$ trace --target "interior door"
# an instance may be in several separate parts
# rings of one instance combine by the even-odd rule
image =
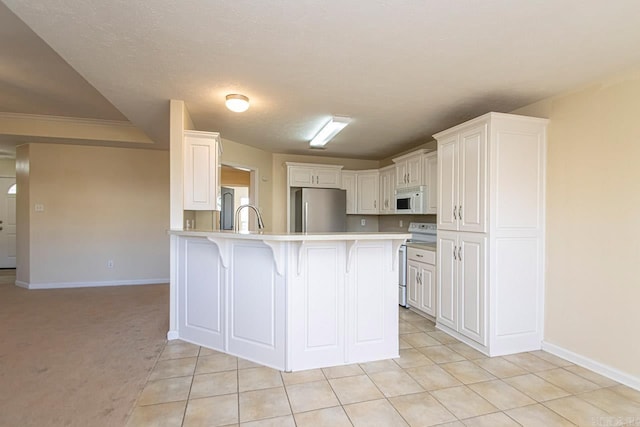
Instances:
[[[0,198],[0,268],[16,268],[16,195],[15,178],[0,178],[0,191],[2,191]]]
[[[226,187],[221,187],[221,203],[220,228],[223,230],[234,230],[234,213],[235,209],[234,202],[234,189]]]

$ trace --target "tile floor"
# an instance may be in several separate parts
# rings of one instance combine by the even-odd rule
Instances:
[[[169,342],[157,362],[128,422],[128,426],[279,426],[329,426],[333,427],[348,426],[542,426],[640,426],[640,392],[620,384],[545,352],[540,351],[490,358],[436,330],[432,322],[406,309],[400,309],[400,358],[391,360],[290,373],[285,373],[225,354],[179,341]]]

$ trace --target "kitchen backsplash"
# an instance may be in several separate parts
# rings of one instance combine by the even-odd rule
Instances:
[[[406,232],[410,222],[436,223],[437,217],[436,215],[380,215],[378,218],[378,231],[383,232]],[[402,220],[402,226],[399,225]]]

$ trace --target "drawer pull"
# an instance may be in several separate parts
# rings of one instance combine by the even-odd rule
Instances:
[[[416,254],[416,256],[421,258],[424,256],[421,254]]]

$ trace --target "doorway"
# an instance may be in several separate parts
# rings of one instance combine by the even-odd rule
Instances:
[[[16,178],[0,177],[0,268],[16,268],[16,195],[17,191]]]
[[[256,179],[257,171],[246,167],[228,164],[223,164],[221,167],[221,200],[220,229],[225,230],[234,230],[235,225],[235,212],[238,206],[245,204],[252,204],[257,205],[257,193],[256,189],[257,185]],[[249,214],[249,209],[243,209],[240,213],[239,222],[238,226],[240,231],[246,231],[255,229],[255,217]]]

